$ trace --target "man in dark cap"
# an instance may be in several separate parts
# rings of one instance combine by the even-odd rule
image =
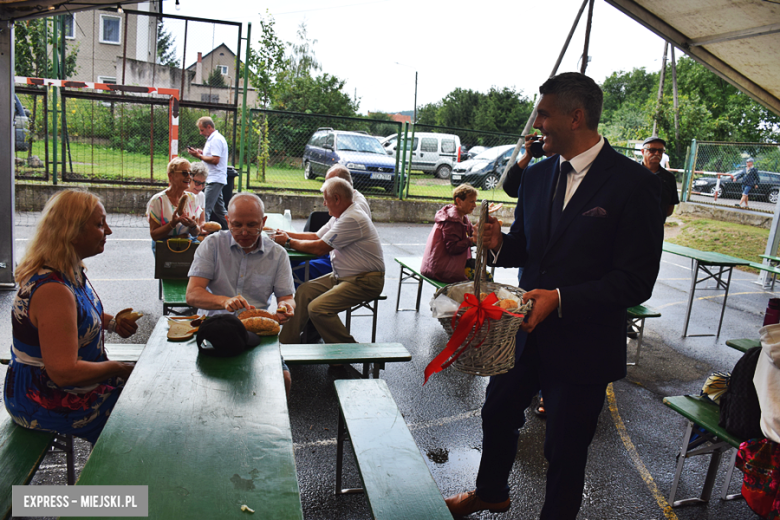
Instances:
[[[754,165],[754,159],[750,156],[746,162],[746,173],[742,179],[742,184],[743,188],[742,195],[740,202],[736,205],[741,207],[744,202],[745,209],[748,209],[748,200],[750,191],[755,188],[758,188],[759,178],[758,172]]]
[[[660,178],[663,184],[661,198],[661,210],[664,223],[668,216],[672,215],[675,205],[679,204],[676,180],[673,174],[661,167],[661,163],[665,150],[666,141],[656,136],[652,136],[644,140],[642,152],[643,160],[643,165]]]

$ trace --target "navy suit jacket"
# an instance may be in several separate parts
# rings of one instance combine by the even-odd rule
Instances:
[[[560,289],[562,317],[554,310],[534,331],[540,353],[540,377],[591,384],[614,381],[626,376],[626,309],[649,299],[659,270],[663,238],[663,222],[660,210],[661,181],[646,168],[614,151],[605,140],[604,146],[564,210],[556,230],[549,232],[550,209],[559,157],[555,155],[526,169],[519,189],[515,220],[503,243],[496,265],[502,267],[525,267],[519,285],[524,289]],[[521,330],[517,337],[517,358],[525,346],[527,334]]]

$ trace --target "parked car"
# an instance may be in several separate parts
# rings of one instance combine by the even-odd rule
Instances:
[[[759,181],[758,188],[754,188],[749,195],[749,200],[758,200],[767,201],[773,204],[777,203],[780,193],[780,173],[759,170]],[[733,199],[740,199],[742,192],[742,180],[745,174],[745,167],[730,171],[734,178],[725,175],[721,177],[719,190],[717,190],[718,198]],[[700,193],[704,195],[713,196],[716,192],[716,177],[706,177],[697,179],[693,181],[692,191]]]
[[[516,145],[504,145],[487,149],[472,159],[457,164],[453,170],[451,181],[451,186],[457,186],[463,183],[469,183],[475,187],[480,187],[487,190],[492,190],[500,187],[499,181],[505,167]]]
[[[395,162],[393,158],[388,156],[377,138],[360,132],[343,131],[330,128],[319,128],[311,137],[305,148],[303,157],[304,175],[305,179],[313,179],[319,176],[324,177],[330,167],[336,164],[341,164],[348,168],[353,178],[353,185],[358,189],[375,186],[382,187],[388,191],[392,190],[395,172]]]
[[[406,144],[407,152],[411,149],[411,169],[433,174],[440,179],[449,179],[452,172],[452,168],[460,160],[461,145],[459,136],[452,134],[446,134],[421,132],[415,133],[413,142]],[[398,138],[396,133],[382,140],[382,145],[388,154],[395,156]]]
[[[489,147],[481,146],[474,146],[469,149],[465,157],[462,154],[461,161],[469,160],[474,158],[481,153],[489,149]]]
[[[15,140],[15,151],[27,151],[29,147],[29,143],[27,139],[30,111],[24,108],[18,96],[14,94],[14,118]]]

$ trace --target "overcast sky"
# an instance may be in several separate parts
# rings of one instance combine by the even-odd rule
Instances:
[[[583,0],[567,0],[448,2],[432,0],[273,0],[262,2],[199,0],[180,0],[181,10],[175,11],[173,0],[164,0],[164,13],[243,22],[246,35],[246,22],[252,22],[252,42],[255,47],[260,35],[260,19],[267,9],[275,19],[277,35],[285,42],[296,41],[296,30],[305,21],[309,38],[317,40],[313,50],[324,71],[346,80],[345,92],[359,98],[359,112],[380,111],[393,113],[414,108],[414,71],[418,71],[417,106],[438,101],[456,88],[486,92],[492,87],[511,87],[531,97],[550,73]],[[613,72],[641,67],[654,71],[660,69],[664,41],[602,0],[596,0],[589,52],[591,60],[586,73],[600,83]],[[584,44],[586,9],[558,72],[578,70]],[[235,37],[210,32],[202,40],[223,40],[235,51]],[[197,45],[188,41],[187,64],[193,63]]]

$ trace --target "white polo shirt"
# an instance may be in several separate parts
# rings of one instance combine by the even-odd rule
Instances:
[[[217,165],[206,163],[208,171],[207,183],[214,183],[227,184],[227,174],[228,146],[224,137],[216,129],[207,139],[203,151],[203,155],[208,156],[215,156],[219,157],[219,161]]]
[[[344,278],[368,272],[385,272],[383,252],[378,234],[369,217],[353,203],[342,214],[339,218],[333,218],[317,232],[318,237],[334,249],[330,253],[334,275],[338,278]]]

